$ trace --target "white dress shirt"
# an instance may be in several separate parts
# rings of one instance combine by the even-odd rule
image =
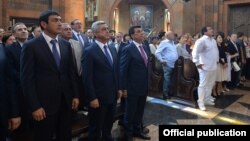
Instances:
[[[105,55],[104,45],[108,46],[107,47],[107,50],[111,58],[111,59],[113,63],[113,58],[107,43],[105,44],[102,43],[97,40],[94,41],[98,44],[98,45],[104,54]]]
[[[52,49],[53,50],[52,48],[53,46],[51,42],[51,40],[55,40],[54,39],[47,35],[43,32],[42,33],[42,34],[46,41],[53,55]],[[57,50],[60,57],[60,50],[58,42],[58,35],[55,39],[57,40],[56,45]]]
[[[80,32],[76,32],[75,30],[72,30],[74,35],[75,35],[79,42],[81,42],[84,47],[84,41]],[[78,36],[79,33],[80,36]]]
[[[203,36],[195,42],[194,48],[192,53],[193,59],[193,61],[196,65],[203,64],[202,69],[205,70],[209,71],[213,71],[217,69],[217,64],[219,61],[219,54],[216,41],[212,38],[205,35]]]
[[[142,53],[139,46],[142,46],[143,47],[143,45],[138,43],[135,41],[132,42],[136,45],[136,46],[140,53]],[[146,57],[147,60],[148,58],[146,52],[145,52],[144,48],[143,48],[144,52],[143,52]]]

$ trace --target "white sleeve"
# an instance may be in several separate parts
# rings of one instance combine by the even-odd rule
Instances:
[[[202,41],[203,40],[197,40],[195,43],[192,53],[193,61],[196,65],[199,65],[200,63],[200,59],[199,61],[200,58],[200,54],[202,51],[204,47],[204,45]]]

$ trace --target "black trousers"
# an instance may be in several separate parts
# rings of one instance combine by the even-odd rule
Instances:
[[[133,133],[138,133],[142,132],[142,123],[144,111],[146,101],[146,97],[148,96],[140,96],[128,95],[126,102],[127,102],[126,105],[125,116],[124,121],[126,133],[127,138],[128,137],[132,137],[133,135]]]
[[[88,103],[87,103],[84,92],[84,87],[83,80],[82,76],[77,76],[76,79],[77,84],[78,88],[79,102],[80,100],[79,107],[78,109],[81,110],[85,109],[83,108],[86,107]]]
[[[233,70],[231,72],[231,80],[230,87],[233,88],[237,87],[239,85],[240,81],[240,76],[241,72],[240,71],[236,72]]]
[[[34,126],[34,141],[52,141],[53,137],[56,136],[56,141],[70,141],[72,140],[71,135],[71,110],[67,105],[66,103],[62,103],[60,108],[59,112],[53,115],[46,115],[46,118],[43,120],[39,122],[37,121],[35,121]]]
[[[99,108],[95,109],[89,107],[89,141],[104,141],[109,139],[112,138],[111,133],[114,118],[116,103],[112,103],[114,104],[101,104]]]

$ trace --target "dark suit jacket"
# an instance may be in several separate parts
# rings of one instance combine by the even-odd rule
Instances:
[[[15,81],[16,93],[18,97],[18,101],[21,113],[22,118],[27,118],[27,113],[26,102],[25,104],[24,99],[20,82],[20,59],[22,47],[21,46],[19,43],[20,42],[16,42],[11,45],[6,47],[7,53],[8,59],[9,57],[10,67],[13,72],[13,77]]]
[[[15,42],[11,45],[6,47],[7,51],[7,55],[9,59],[10,57],[10,62],[13,70],[14,70],[16,81],[19,85],[20,83],[20,57],[22,48],[20,44],[18,42]]]
[[[0,82],[0,140],[2,136],[3,137],[7,136],[8,120],[9,118],[18,117],[20,114],[18,106],[18,100],[17,96],[15,92],[15,81],[13,77],[13,72],[8,61],[11,59],[7,58],[6,51],[4,47],[0,45],[0,75],[1,73]]]
[[[124,48],[124,47],[128,45],[129,44],[127,44],[123,42],[122,41],[119,47],[119,49],[117,53],[118,61],[119,63],[119,59],[121,55],[122,51]],[[113,48],[115,48],[116,51],[115,44],[114,42],[113,42],[109,45]]]
[[[246,54],[247,55],[246,51],[246,47],[243,40],[239,39],[238,39],[236,43],[238,46],[238,47],[242,49],[242,51],[241,49],[243,59],[246,59],[247,58]]]
[[[28,40],[30,40],[34,38],[35,38],[33,34],[31,32],[28,37]]]
[[[25,43],[21,55],[21,82],[25,98],[32,112],[36,110],[41,107],[44,108],[47,115],[51,115],[58,112],[61,104],[66,104],[71,109],[72,97],[78,97],[77,85],[75,80],[76,76],[73,63],[72,50],[69,42],[60,38],[58,42],[60,47],[60,54],[61,58],[60,67],[58,68],[55,61],[52,53],[46,41],[42,34],[36,38]],[[66,103],[63,102],[66,101]]]
[[[227,63],[227,59],[225,51],[226,47],[225,48],[224,42],[221,46],[217,45],[218,46],[219,54],[219,62],[220,64],[224,64]]]
[[[235,47],[231,41],[228,42],[228,45],[227,50],[228,48],[227,52],[228,51],[230,55],[234,55],[235,53],[239,53],[239,56],[235,57],[236,58],[231,58],[231,62],[234,62],[235,61],[239,64],[241,61],[241,51],[240,47],[236,44],[236,45],[238,49],[238,52]]]
[[[144,96],[148,94],[149,79],[150,65],[149,59],[150,53],[145,45],[143,45],[143,46],[148,58],[148,62],[147,67],[146,67],[139,51],[134,43],[130,43],[129,45],[125,47],[123,51],[120,59],[120,63],[119,68],[120,66],[119,79],[119,86],[121,90],[128,90],[128,95],[133,95]]]
[[[92,43],[90,47],[86,48],[83,59],[82,63],[83,65],[83,77],[85,89],[85,93],[89,102],[97,98],[99,100],[100,104],[113,104],[116,100],[116,96],[118,88],[117,73],[117,61],[116,50],[113,48],[109,47],[112,55],[113,61],[113,67],[110,65],[105,55],[101,49],[95,41],[94,43]]]
[[[88,47],[89,46],[90,46],[89,40],[87,36],[82,33],[81,32],[81,36],[84,42],[84,48]],[[78,41],[78,37],[76,37],[74,33],[72,33],[73,35],[72,39],[73,37],[73,39]]]

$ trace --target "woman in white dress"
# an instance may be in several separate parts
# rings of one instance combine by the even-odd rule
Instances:
[[[217,96],[224,92],[222,83],[225,81],[227,81],[227,73],[228,75],[227,71],[228,63],[225,51],[225,45],[223,41],[223,36],[222,34],[218,34],[215,39],[216,39],[217,43],[217,45],[219,52],[219,61],[217,69],[217,75],[216,73],[217,77],[216,84],[214,87],[213,94],[215,96]]]

